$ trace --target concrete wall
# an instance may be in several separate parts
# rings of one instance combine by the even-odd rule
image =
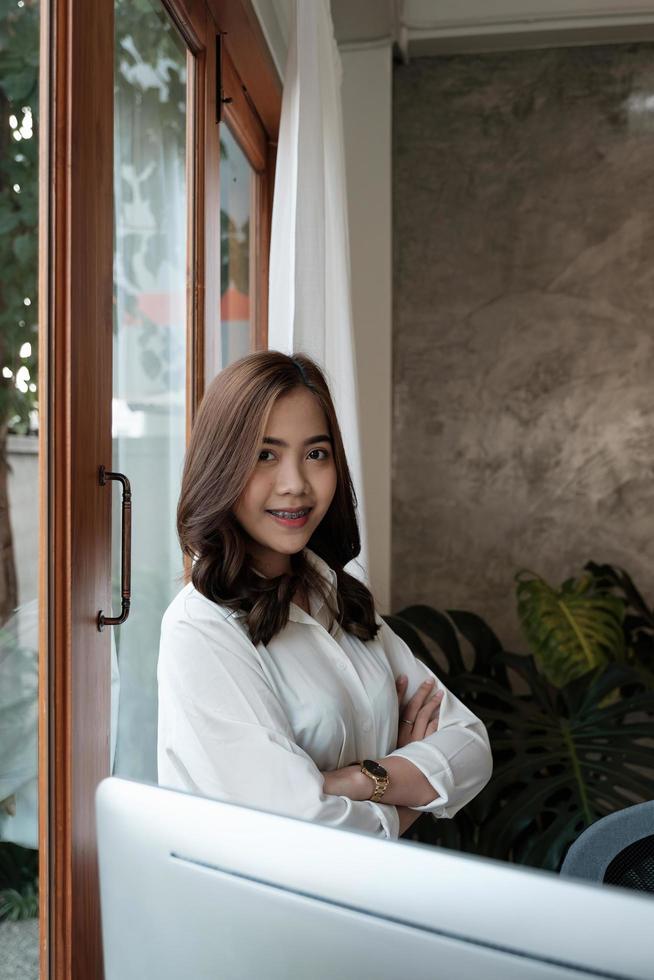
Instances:
[[[394,91],[394,257],[393,608],[415,602],[477,610],[493,624],[508,645],[520,645],[514,610],[513,574],[525,565],[556,581],[578,572],[587,558],[624,564],[647,595],[654,591],[654,544],[651,528],[654,464],[654,331],[651,320],[654,291],[654,170],[654,46],[628,45],[423,59],[396,68]]]

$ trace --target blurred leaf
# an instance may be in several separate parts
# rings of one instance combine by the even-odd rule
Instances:
[[[12,231],[20,224],[21,216],[19,212],[14,210],[10,210],[0,204],[0,234],[5,234]]]
[[[35,917],[38,913],[38,851],[7,842],[0,842],[0,919],[16,920]]]
[[[637,680],[630,668],[612,665],[576,679],[559,691],[521,696],[472,676],[458,686],[457,693],[465,698],[466,692],[480,687],[495,700],[495,707],[481,705],[480,713],[489,730],[495,763],[493,778],[474,803],[481,820],[480,853],[553,870],[558,869],[569,845],[587,825],[606,814],[652,797],[651,742],[654,732],[654,696],[648,691],[622,697],[625,687],[632,689]]]
[[[623,621],[623,629],[628,661],[638,673],[641,680],[649,687],[654,689],[654,610],[650,608],[626,571],[619,567],[606,564],[599,564],[589,561],[584,568],[593,575],[600,589],[614,594],[620,597],[626,606],[626,614]]]
[[[474,648],[474,660],[470,670],[465,670],[457,641],[444,614],[422,605],[385,618],[417,655],[444,674],[421,637],[421,633],[438,643],[447,665],[446,685],[483,720],[488,730],[494,761],[494,773],[486,789],[451,820],[420,818],[408,836],[412,839],[557,871],[568,847],[585,827],[602,815],[654,796],[652,757],[654,742],[654,692],[646,689],[636,668],[614,663],[593,668],[559,688],[541,672],[534,656],[504,652],[498,639],[480,617],[452,610],[447,613]],[[525,693],[516,694],[514,678]]]
[[[8,889],[0,891],[0,920],[13,921],[35,918],[39,915],[38,892],[34,884],[27,884],[22,891],[15,889]]]
[[[0,285],[0,367],[8,367],[15,373],[23,363],[34,380],[37,374],[36,318],[38,306],[37,279],[38,247],[38,96],[40,19],[38,2],[25,0],[22,7],[3,1],[0,5],[0,170],[0,267],[3,273]],[[10,423],[13,431],[30,431],[30,414],[37,406],[37,392],[18,390],[13,380],[2,377],[0,385],[0,432]],[[19,351],[27,339],[32,343],[32,357],[19,359]],[[8,124],[11,115],[16,117],[17,127],[12,130]],[[19,142],[14,137],[16,132],[23,137]],[[31,301],[31,305],[25,306],[25,297]],[[31,114],[32,127],[26,124]]]
[[[401,610],[396,617],[403,624],[407,624],[414,630],[419,630],[437,644],[447,658],[450,674],[462,673],[465,669],[456,633],[446,616],[440,612],[426,605],[414,605]],[[422,659],[428,663],[433,660],[426,646],[418,637],[416,642],[421,645]],[[397,628],[388,616],[389,624],[393,629]],[[399,623],[399,629],[404,628]],[[410,646],[413,645],[406,639]]]
[[[2,84],[4,89],[12,101],[23,101],[27,100],[29,96],[33,94],[36,83],[34,67],[30,67],[21,71],[4,75]]]
[[[594,577],[589,574],[565,581],[559,590],[552,588],[544,579],[527,572],[517,574],[518,615],[531,649],[540,668],[552,683],[559,687],[600,665],[624,659],[624,639],[622,625],[624,614],[624,603],[619,597],[598,590]]]
[[[13,238],[13,250],[16,257],[20,263],[24,265],[28,264],[34,253],[34,247],[33,236],[29,233],[24,233]]]

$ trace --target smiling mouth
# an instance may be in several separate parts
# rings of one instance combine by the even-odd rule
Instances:
[[[303,507],[299,510],[269,510],[265,512],[281,524],[283,524],[287,527],[301,527],[306,523],[310,513],[314,509],[311,507]]]

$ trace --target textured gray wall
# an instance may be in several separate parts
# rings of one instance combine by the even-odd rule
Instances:
[[[525,565],[555,582],[578,573],[586,559],[621,563],[649,597],[654,593],[654,93],[654,45],[625,45],[424,59],[394,69],[394,273],[393,610],[415,602],[474,610],[486,617],[509,646],[524,648],[515,617],[513,573]]]

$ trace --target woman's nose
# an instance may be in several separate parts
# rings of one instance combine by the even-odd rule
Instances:
[[[293,460],[289,459],[281,465],[278,471],[278,490],[286,492],[299,494],[304,492],[307,482],[306,476],[302,467]]]

